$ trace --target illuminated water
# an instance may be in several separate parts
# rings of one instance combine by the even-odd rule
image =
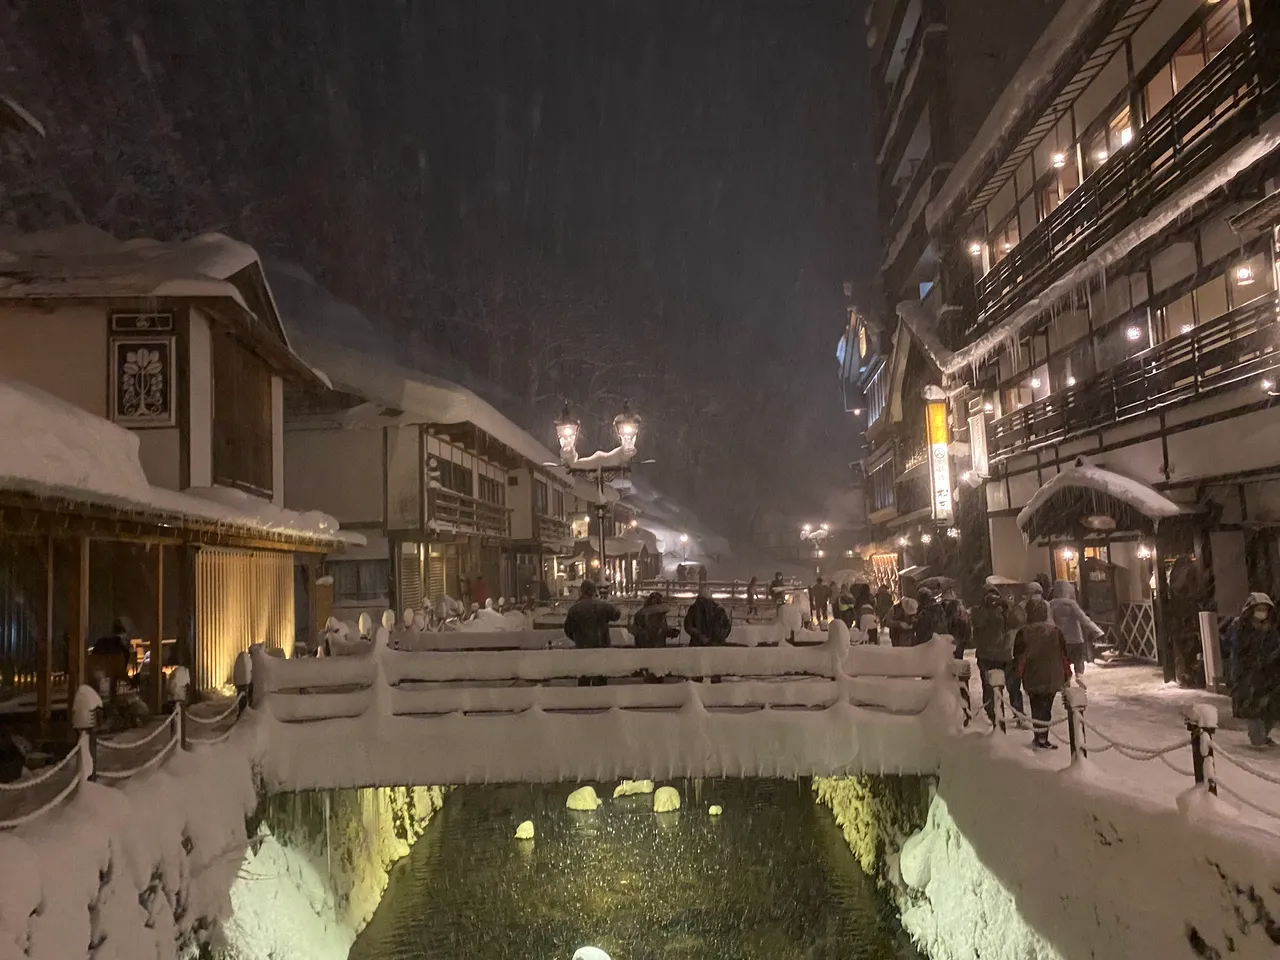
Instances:
[[[914,958],[888,909],[859,869],[827,811],[814,805],[807,783],[772,781],[707,781],[697,802],[692,785],[680,785],[686,808],[675,814],[654,815],[648,795],[610,802],[591,814],[564,810],[569,786],[468,787],[455,790],[408,858],[397,867],[382,905],[351,951],[351,960],[568,960],[580,945],[602,946],[616,960],[888,960]],[[524,818],[535,821],[538,836],[530,843],[513,840],[515,829]],[[711,818],[705,810],[712,802],[724,806],[723,817]]]

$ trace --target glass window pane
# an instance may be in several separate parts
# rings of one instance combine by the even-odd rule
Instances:
[[[1085,177],[1090,176],[1106,162],[1110,155],[1107,139],[1107,129],[1101,129],[1089,136],[1085,142],[1084,155]]]
[[[1242,32],[1239,8],[1234,2],[1221,3],[1206,21],[1204,30],[1207,59],[1211,59],[1220,52]]]
[[[1126,105],[1114,114],[1108,125],[1108,145],[1110,153],[1114,154],[1129,145],[1133,138],[1133,130],[1128,106]]]
[[[1272,268],[1265,252],[1261,252],[1246,260],[1235,264],[1228,270],[1228,279],[1230,290],[1230,302],[1233,309],[1272,292],[1274,280]]]
[[[1193,303],[1193,294],[1189,293],[1163,308],[1162,312],[1161,339],[1167,339],[1191,332],[1195,325],[1195,317]]]
[[[1227,312],[1228,308],[1226,276],[1218,276],[1201,285],[1195,292],[1198,323],[1205,323],[1218,317]]]
[[[1172,67],[1166,63],[1148,84],[1145,91],[1145,106],[1147,119],[1153,116],[1167,105],[1173,94],[1172,77]]]
[[[1182,89],[1205,65],[1205,59],[1202,34],[1198,31],[1187,39],[1175,54],[1172,61],[1174,86],[1175,92]]]

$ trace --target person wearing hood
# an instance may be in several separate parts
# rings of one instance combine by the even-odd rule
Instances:
[[[635,639],[636,648],[656,648],[665,647],[669,638],[678,637],[679,629],[668,626],[667,620],[670,610],[661,592],[653,592],[647,598],[645,602],[632,616],[629,631]]]
[[[995,720],[994,690],[989,681],[990,670],[1003,670],[1010,704],[1020,714],[1024,710],[1020,677],[1014,668],[1013,653],[1014,638],[1019,626],[1011,616],[1011,608],[995,585],[986,587],[981,604],[971,611],[971,627],[982,691],[984,709],[994,726]],[[1017,720],[1021,727],[1025,721]]]
[[[704,586],[688,609],[684,621],[684,629],[690,639],[690,646],[716,646],[725,644],[732,628],[730,619],[724,608],[713,600],[708,589]]]
[[[1026,624],[1018,631],[1013,651],[1023,685],[1029,696],[1034,726],[1033,746],[1042,749],[1057,749],[1056,745],[1050,740],[1048,726],[1051,719],[1054,699],[1065,685],[1070,672],[1065,641],[1062,633],[1050,620],[1049,604],[1036,591],[1026,604]]]
[[[904,597],[892,607],[886,623],[890,633],[891,646],[898,647],[912,646],[915,620],[919,610],[918,600],[908,597]]]
[[[1250,593],[1235,627],[1235,643],[1233,671],[1234,681],[1231,692],[1233,713],[1236,717],[1247,720],[1250,744],[1256,747],[1274,746],[1269,732],[1280,720],[1280,644],[1275,607],[1267,593]]]
[[[1049,603],[1051,619],[1064,636],[1069,659],[1074,669],[1076,683],[1083,687],[1087,642],[1105,636],[1105,631],[1092,621],[1080,606],[1075,597],[1075,585],[1068,580],[1060,579],[1053,584],[1053,598]]]
[[[932,591],[924,586],[918,590],[918,611],[913,625],[914,645],[928,643],[936,635],[950,635],[950,626],[945,608],[935,597]]]

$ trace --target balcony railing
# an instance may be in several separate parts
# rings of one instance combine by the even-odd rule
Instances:
[[[558,518],[538,514],[536,518],[537,528],[535,536],[540,541],[544,543],[568,541],[573,539],[572,534],[572,527],[568,521]]]
[[[1275,295],[1269,295],[1206,323],[1186,334],[1169,339],[1068,390],[1060,391],[991,423],[988,444],[992,459],[1006,457],[1031,445],[1060,441],[1084,432],[1219,392],[1248,382],[1260,386],[1264,376],[1280,368],[1280,328]]]
[[[438,528],[499,537],[509,537],[508,508],[469,497],[444,488],[433,487],[428,490],[427,501],[427,520]]]
[[[928,26],[923,17],[917,24],[905,52],[901,70],[892,87],[887,91],[887,95],[883,102],[887,108],[878,126],[876,141],[877,147],[882,144],[892,117],[901,107],[900,100],[906,91],[906,85],[913,72],[917,60],[921,55],[921,50]]]
[[[1277,104],[1277,65],[1265,59],[1252,26],[1229,44],[1160,111],[1138,130],[1132,143],[1116,153],[1042,221],[998,264],[977,283],[978,316],[963,332],[967,341],[983,334],[1006,311],[1031,292],[1049,284],[1219,158],[1256,129],[1261,118]]]

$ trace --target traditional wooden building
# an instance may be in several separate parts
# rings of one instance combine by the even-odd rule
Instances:
[[[345,527],[365,534],[368,546],[350,550],[326,565],[334,579],[335,607],[350,612],[389,606],[398,609],[465,594],[464,584],[482,574],[492,598],[537,595],[540,583],[554,581],[556,558],[572,554],[571,518],[585,511],[584,499],[592,494],[553,465],[557,457],[486,402],[464,387],[325,340],[299,337],[300,350],[330,377],[333,389],[314,387],[289,394],[284,456],[291,507],[332,512]]]
[[[18,403],[21,382],[60,399],[131,443],[131,453],[103,463],[104,447],[59,449],[69,464],[79,457],[84,483],[70,487],[101,491],[102,474],[115,469],[131,477],[122,516],[94,514],[93,525],[68,521],[65,528],[88,540],[84,561],[92,573],[100,555],[102,577],[123,577],[130,564],[114,562],[107,554],[143,550],[137,543],[161,544],[157,555],[168,555],[190,541],[190,568],[167,577],[165,590],[190,589],[186,597],[169,602],[168,609],[189,618],[188,629],[164,628],[164,640],[174,640],[202,688],[226,684],[235,654],[255,641],[288,648],[294,633],[294,548],[334,550],[342,545],[336,527],[303,523],[283,509],[283,382],[316,380],[311,370],[291,351],[254,249],[214,233],[179,242],[121,241],[88,226],[46,233],[0,235],[0,376],[14,382],[5,419],[41,406]],[[11,502],[4,529],[24,535],[69,512],[55,503],[49,508]],[[113,618],[89,596],[89,620],[79,619],[66,629],[74,652],[97,631],[108,632]],[[21,661],[48,633],[10,615],[6,642]],[[170,517],[202,516],[216,528],[220,517],[236,517],[237,533],[204,530],[200,537],[187,537],[190,524],[169,524]],[[31,420],[8,419],[5,457],[23,449],[23,436],[41,430],[34,413]],[[29,577],[32,543],[27,539],[5,567],[9,579]],[[9,461],[9,477],[28,478],[33,464]],[[165,507],[138,519],[138,501]],[[131,515],[136,522],[133,536],[116,536]]]
[[[942,293],[933,304],[902,304],[899,313],[936,344],[935,355],[948,380],[953,427],[969,445],[960,468],[981,476],[996,573],[1024,580],[1039,572],[1079,582],[1085,603],[1124,648],[1187,673],[1198,649],[1195,612],[1204,608],[1234,614],[1250,589],[1280,592],[1280,412],[1275,409],[1280,340],[1276,296],[1276,222],[1280,205],[1280,14],[1275,5],[1241,0],[1069,0],[1035,47],[926,212],[936,243],[948,250],[936,279]]]

